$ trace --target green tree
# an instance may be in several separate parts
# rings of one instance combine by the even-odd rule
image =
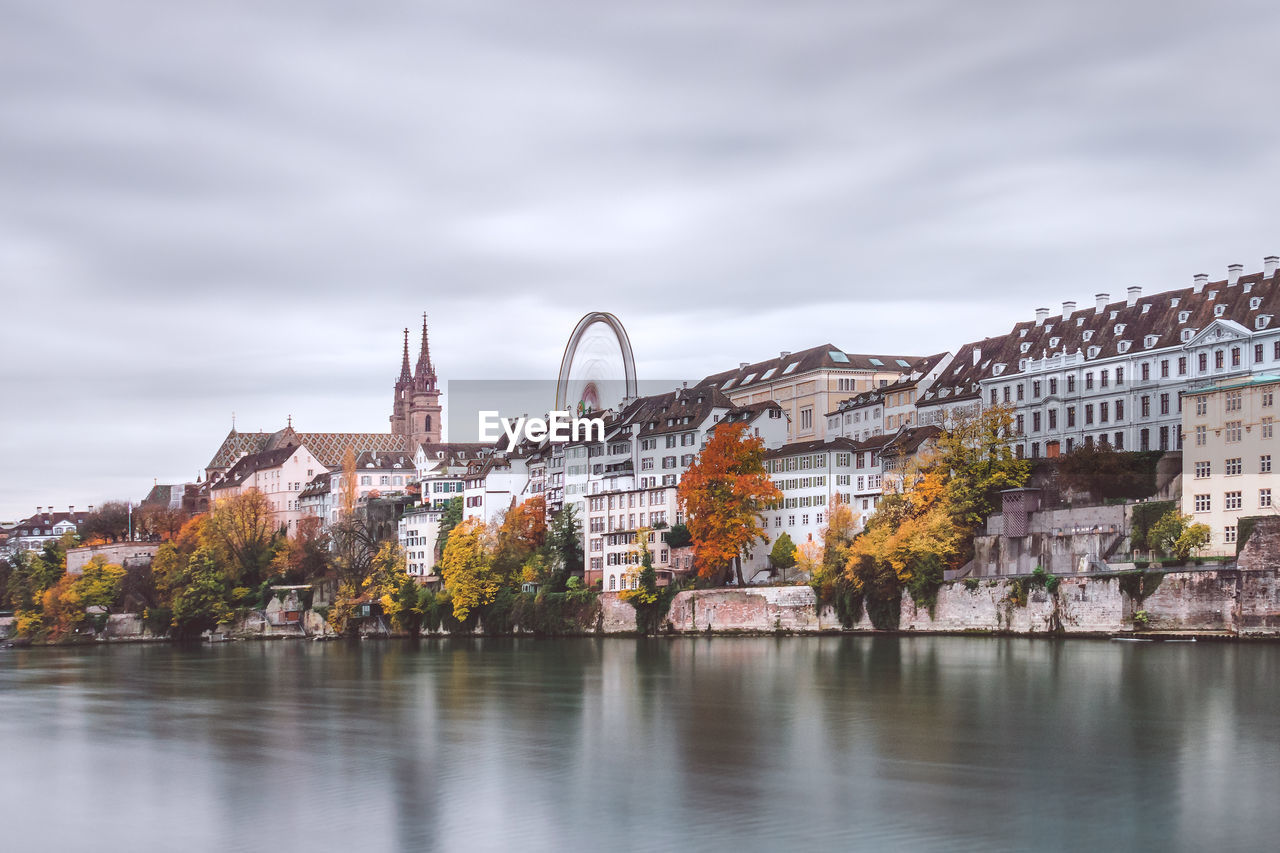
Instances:
[[[1211,540],[1211,530],[1207,525],[1193,522],[1193,516],[1180,514],[1176,509],[1172,509],[1151,526],[1147,542],[1154,544],[1163,552],[1180,560],[1187,560],[1195,553],[1207,546]]]
[[[214,551],[206,547],[201,547],[195,551],[180,569],[172,587],[175,591],[172,600],[172,628],[177,637],[193,637],[228,620],[232,614],[229,603],[230,589],[227,574],[218,562]]]
[[[781,569],[785,576],[785,571],[794,567],[796,563],[796,546],[788,533],[783,531],[774,542],[769,555],[771,564],[776,568]]]
[[[446,505],[441,519],[436,546],[437,551],[436,556],[437,562],[441,559],[446,549],[449,537],[452,531],[463,519],[463,498],[455,495]]]
[[[584,557],[582,543],[581,529],[574,504],[567,504],[552,519],[546,533],[544,552],[544,559],[551,575],[551,584],[556,591],[563,590],[569,578],[582,575],[584,568]]]

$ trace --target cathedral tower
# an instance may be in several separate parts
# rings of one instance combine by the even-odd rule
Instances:
[[[392,432],[410,439],[407,451],[415,451],[420,444],[441,442],[441,410],[436,373],[431,362],[426,314],[424,314],[420,352],[414,372],[410,375],[408,349],[408,330],[406,330],[401,372],[395,386],[395,400],[391,417]]]

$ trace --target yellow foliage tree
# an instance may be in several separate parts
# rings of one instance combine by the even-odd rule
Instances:
[[[484,524],[479,519],[465,519],[452,530],[441,563],[441,573],[445,590],[450,594],[454,617],[459,621],[465,621],[472,611],[491,602],[499,589],[499,582],[494,573],[489,545],[489,535]]]

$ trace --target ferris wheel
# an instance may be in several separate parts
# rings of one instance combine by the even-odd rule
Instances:
[[[603,312],[593,312],[584,316],[576,326],[565,349],[557,383],[556,408],[561,411],[571,410],[581,414],[616,407],[623,399],[637,396],[637,385],[633,352],[625,329],[615,315]]]

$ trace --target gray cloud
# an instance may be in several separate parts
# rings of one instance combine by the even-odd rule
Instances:
[[[384,429],[400,334],[424,308],[433,314],[433,351],[446,377],[547,376],[557,368],[562,342],[583,310],[611,309],[627,323],[645,375],[691,376],[828,340],[850,349],[923,353],[1000,331],[1035,308],[1139,284],[1153,291],[1280,250],[1269,191],[1280,183],[1280,121],[1272,93],[1279,12],[1266,3],[796,3],[375,2],[64,4],[0,0],[0,284],[6,321],[0,334],[0,520],[52,501],[85,504],[191,474],[206,461],[236,410],[245,428],[276,429],[290,412],[309,429]]]

